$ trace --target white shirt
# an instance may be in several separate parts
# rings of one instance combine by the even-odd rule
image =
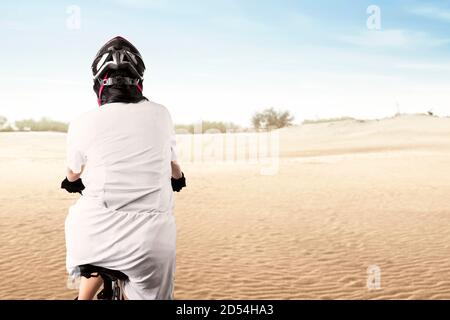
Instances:
[[[79,117],[70,124],[67,137],[67,166],[75,173],[79,173],[83,165],[85,166],[82,176],[83,182],[86,188],[83,192],[83,201],[90,199],[97,201],[101,200],[106,208],[117,211],[136,212],[172,212],[173,200],[173,192],[171,186],[171,161],[176,160],[176,145],[173,125],[169,112],[164,106],[148,101],[142,101],[138,103],[114,103],[106,104]]]

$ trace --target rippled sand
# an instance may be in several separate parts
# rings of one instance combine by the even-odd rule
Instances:
[[[369,299],[450,298],[450,120],[421,116],[406,116],[393,119],[363,122],[351,121],[305,125],[280,131],[280,166],[277,175],[262,176],[258,165],[242,163],[220,164],[195,162],[183,164],[189,187],[177,196],[176,212],[178,229],[177,266],[175,294],[178,299],[228,298],[239,299]],[[64,176],[65,135],[54,133],[0,133],[0,290],[0,299],[72,299],[77,293],[66,288],[64,233],[64,221],[68,208],[78,197],[59,190],[59,185]],[[381,269],[381,289],[367,290],[367,267],[376,265]]]

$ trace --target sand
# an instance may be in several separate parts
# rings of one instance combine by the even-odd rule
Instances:
[[[261,175],[259,164],[235,162],[217,163],[208,161],[182,163],[189,187],[176,195],[176,213],[178,233],[175,298],[183,299],[450,299],[450,164],[450,119],[416,115],[376,121],[348,121],[304,125],[279,131],[280,146],[279,171],[274,175]],[[73,299],[77,292],[66,287],[64,231],[64,220],[69,207],[78,198],[59,189],[60,182],[64,177],[65,133],[0,133],[0,291],[0,299]],[[381,273],[379,288],[367,288],[369,266],[377,266]]]

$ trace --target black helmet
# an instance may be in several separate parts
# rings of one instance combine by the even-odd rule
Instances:
[[[91,66],[94,80],[102,81],[107,72],[113,70],[128,70],[132,76],[136,77],[137,81],[142,81],[145,69],[144,63],[140,53],[130,42],[122,37],[117,36],[106,43],[98,52]]]

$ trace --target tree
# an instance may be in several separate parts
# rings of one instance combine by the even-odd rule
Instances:
[[[282,111],[284,110],[277,111],[273,108],[269,108],[261,112],[255,113],[252,118],[252,124],[254,128],[258,130],[261,129],[270,129],[277,128],[275,129],[286,127],[292,125],[293,119],[294,121],[294,116],[288,111]]]
[[[0,129],[1,129],[5,126],[8,121],[6,117],[0,115]]]
[[[261,128],[261,123],[262,125],[263,118],[261,113],[255,113],[253,117],[252,118],[252,124],[255,129],[258,130]]]

